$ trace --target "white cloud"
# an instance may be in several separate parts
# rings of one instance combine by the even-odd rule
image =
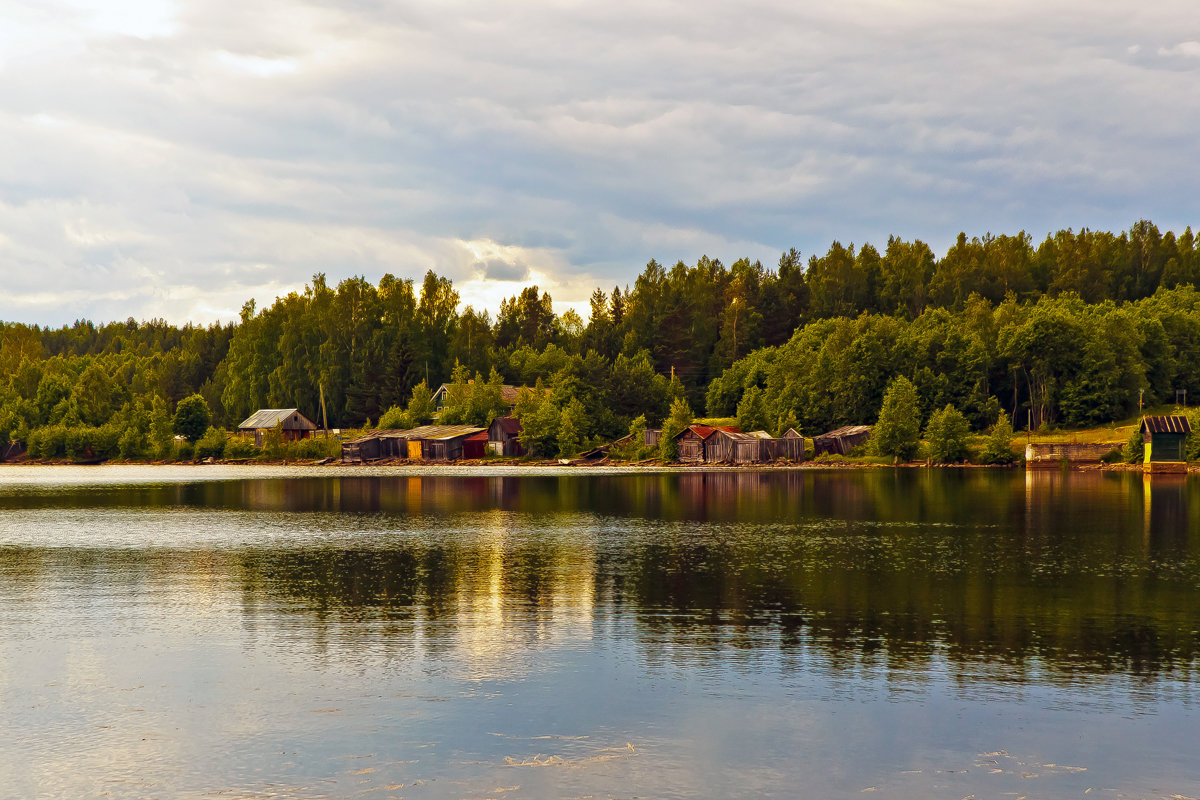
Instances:
[[[532,280],[563,304],[585,304],[592,287],[629,283],[646,262],[750,256],[771,264],[783,249],[822,250],[833,240],[882,243],[892,232],[945,247],[959,230],[1044,232],[1067,226],[1122,228],[1141,216],[1181,228],[1197,177],[1192,142],[1200,111],[1180,102],[1196,84],[1200,44],[1160,39],[1192,10],[1181,0],[1156,4],[1008,3],[989,7],[961,0],[722,4],[655,0],[629,8],[598,4],[309,4],[292,0],[30,5],[0,4],[0,218],[0,318],[57,323],[80,317],[232,318],[245,298],[264,302],[324,271],[333,282],[352,275],[421,277],[427,268],[452,277],[464,301],[491,308]]]

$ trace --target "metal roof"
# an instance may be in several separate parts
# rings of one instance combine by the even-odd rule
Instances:
[[[1142,418],[1141,430],[1152,434],[1159,433],[1188,434],[1192,431],[1189,419],[1185,416],[1179,415],[1171,415],[1169,416],[1146,416]]]
[[[870,432],[872,426],[862,425],[849,425],[821,434],[822,437],[837,437],[850,436]]]
[[[262,429],[273,428],[279,425],[285,428],[317,429],[315,423],[299,412],[297,408],[287,409],[260,409],[240,424],[238,429]],[[299,417],[295,421],[293,417]]]
[[[504,432],[510,435],[516,435],[520,433],[522,429],[521,423],[517,418],[509,416],[503,416],[494,418],[491,424],[496,425]]]
[[[431,439],[440,440],[449,439],[481,433],[486,433],[487,429],[478,427],[461,425],[427,425],[408,430],[396,429],[380,429],[367,432],[352,442],[360,442],[375,439],[389,438],[409,440]]]

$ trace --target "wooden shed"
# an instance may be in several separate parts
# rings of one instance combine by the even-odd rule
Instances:
[[[1186,440],[1191,431],[1190,422],[1187,417],[1180,415],[1169,416],[1144,416],[1140,428],[1145,445],[1144,462],[1146,470],[1152,472],[1186,472]]]
[[[771,460],[781,459],[794,462],[803,462],[805,458],[805,441],[803,436],[793,429],[789,428],[782,436],[769,441],[768,446]]]
[[[244,421],[238,427],[239,433],[254,437],[255,444],[262,447],[264,434],[279,427],[286,442],[311,437],[318,426],[295,408],[288,409],[260,409]]]
[[[487,431],[483,431],[468,436],[463,440],[462,449],[462,458],[467,459],[483,459],[486,453],[489,440],[489,435]]]
[[[814,438],[814,457],[823,453],[846,455],[854,448],[864,443],[870,438],[871,426],[861,425],[843,426]]]
[[[527,451],[521,445],[518,439],[522,426],[519,419],[509,416],[494,418],[489,426],[487,440],[489,449],[493,454],[501,456],[522,456]]]

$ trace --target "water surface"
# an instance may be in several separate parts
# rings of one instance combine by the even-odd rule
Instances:
[[[632,472],[505,469],[13,468],[0,469],[0,759],[0,797],[245,797],[332,798],[769,797],[1032,798],[1199,796],[1197,669],[1200,638],[1200,483],[1173,476],[968,470]]]

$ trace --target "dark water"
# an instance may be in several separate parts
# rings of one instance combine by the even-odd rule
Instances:
[[[212,468],[5,468],[0,480],[0,797],[429,798],[715,797],[1064,798],[1200,797],[1200,482],[1164,476],[963,471],[629,473],[356,471],[348,473]]]

